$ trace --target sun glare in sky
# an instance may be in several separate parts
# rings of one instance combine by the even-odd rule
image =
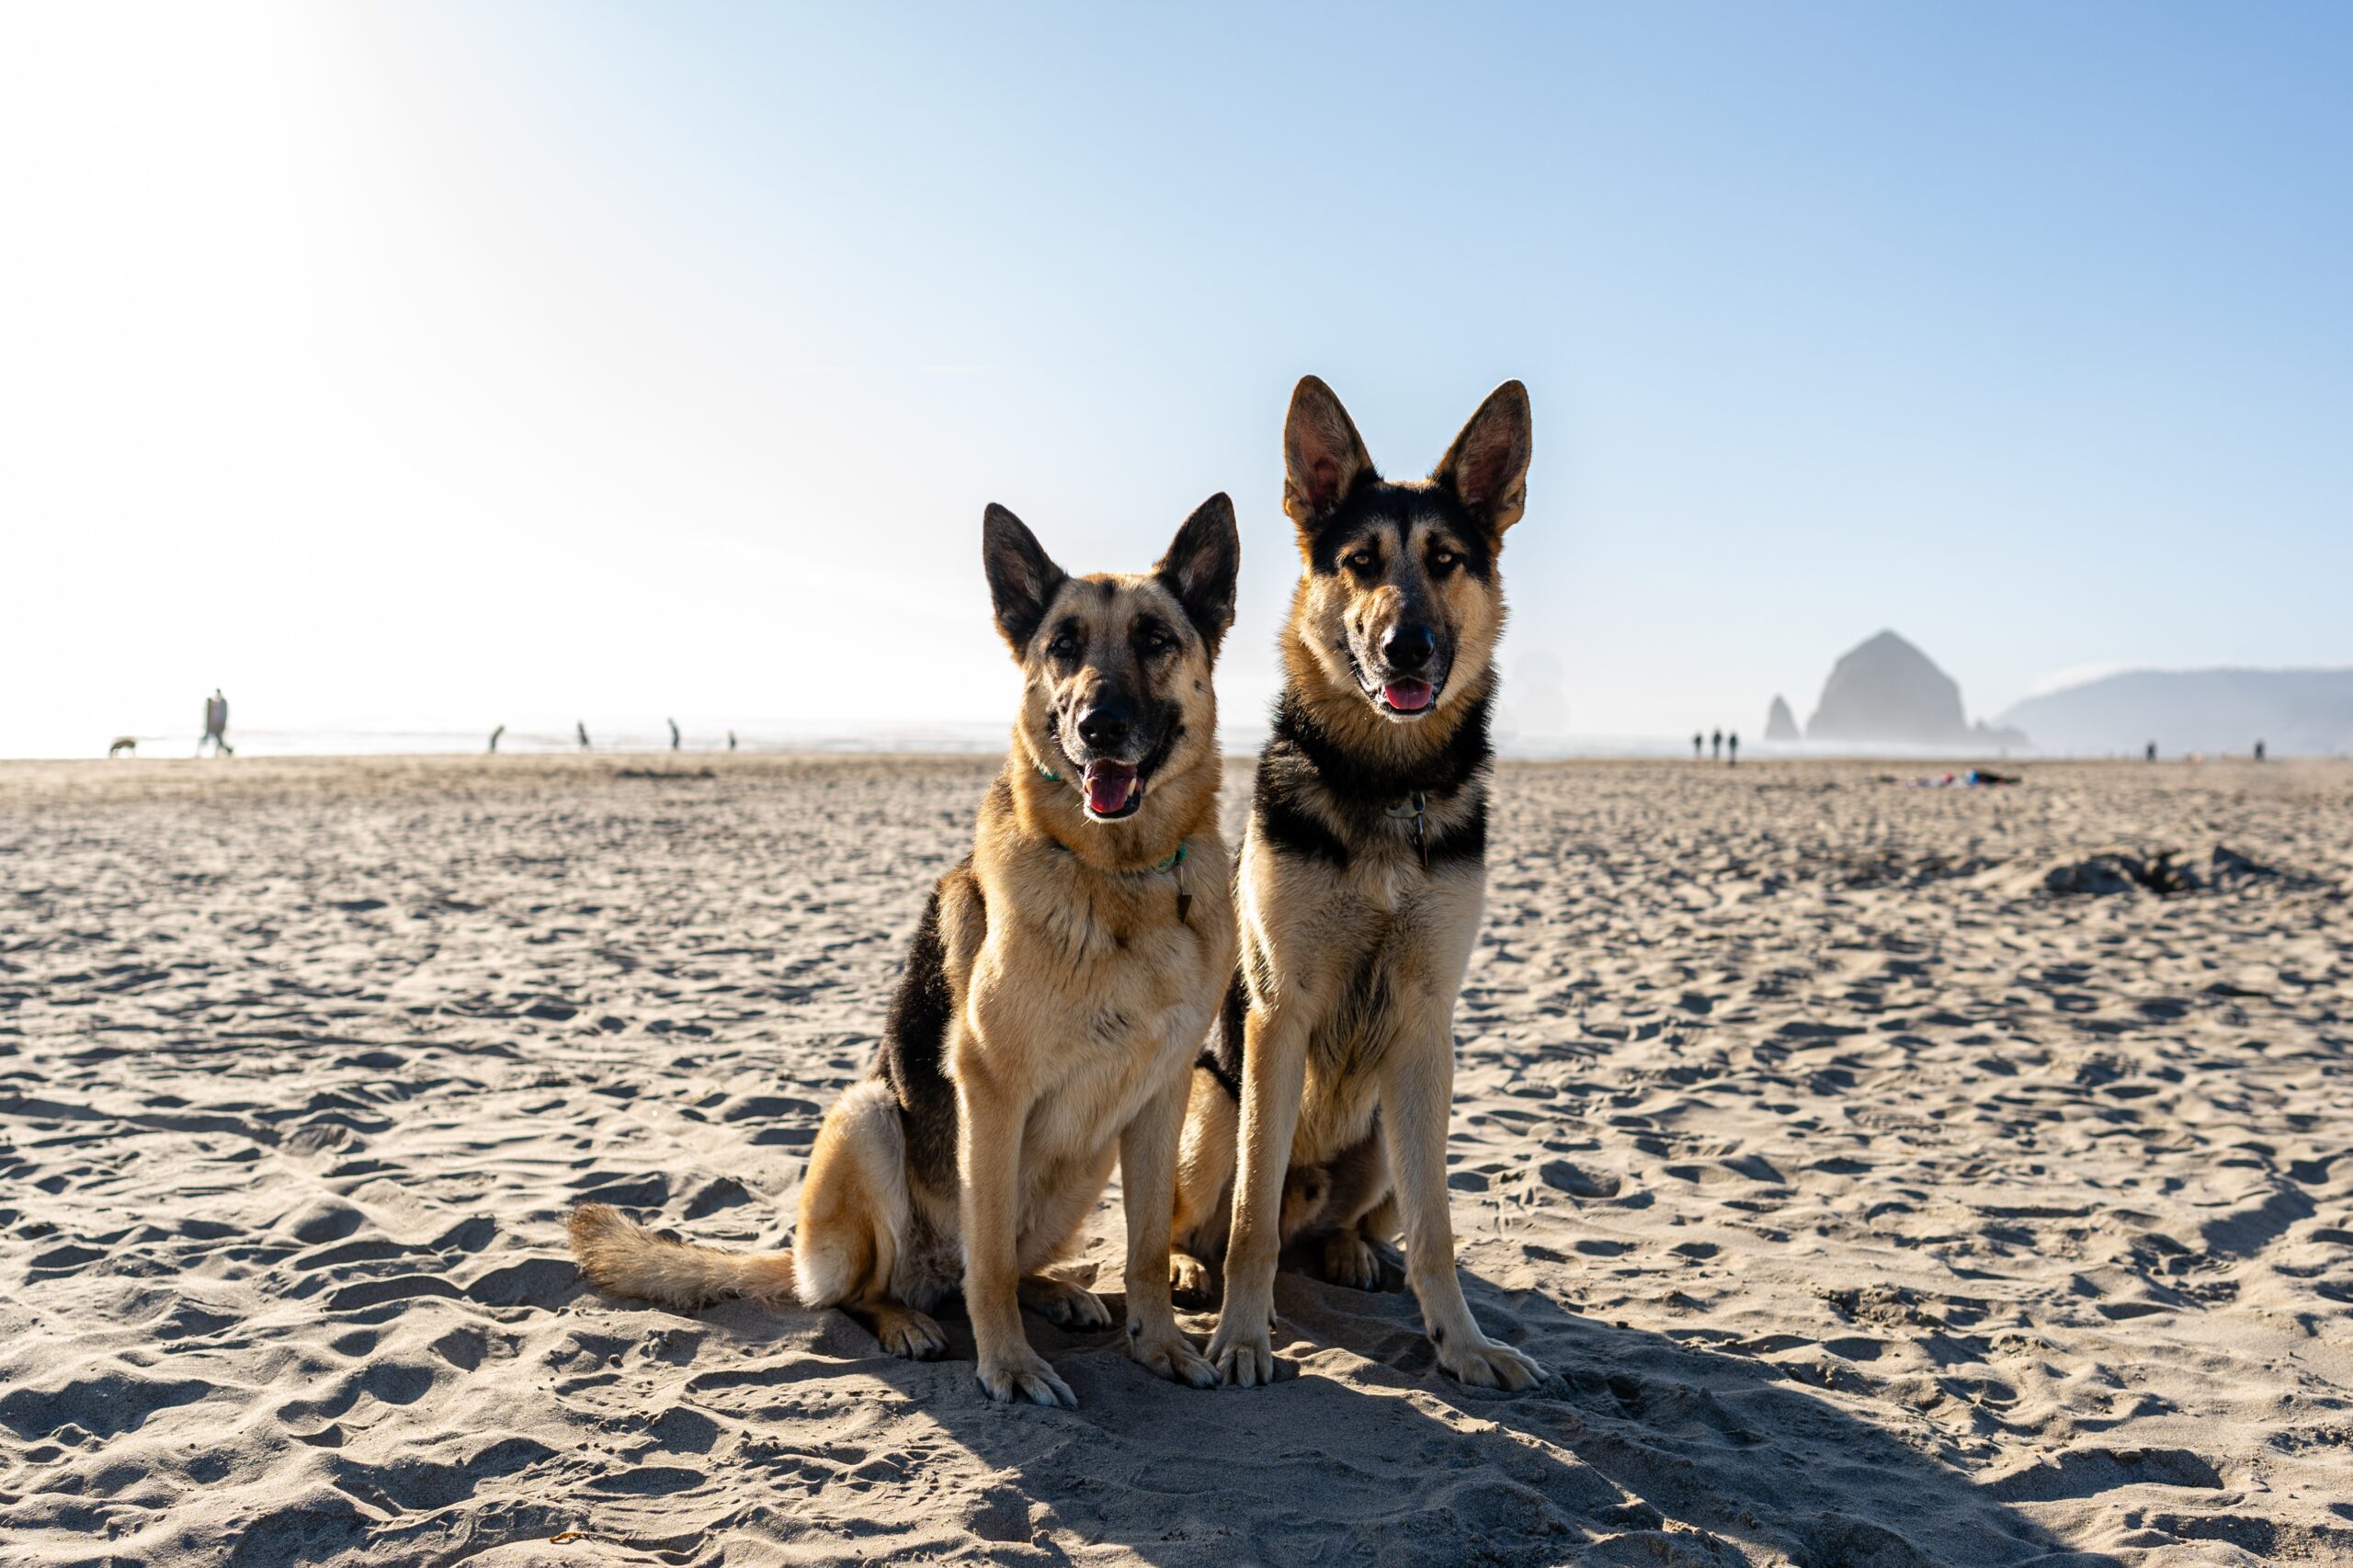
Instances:
[[[1006,503],[1074,570],[1142,566],[1211,492],[1233,494],[1245,537],[1243,610],[1220,683],[1229,720],[1255,720],[1275,687],[1271,639],[1299,561],[1279,499],[1279,424],[1292,381],[1312,369],[1346,399],[1386,472],[1422,472],[1492,385],[1519,376],[1537,409],[1530,510],[1506,551],[1514,722],[1523,732],[1666,737],[1714,723],[1757,731],[1777,691],[1805,712],[1839,652],[1890,625],[1936,657],[1983,716],[2085,667],[2348,664],[2343,589],[2353,577],[2353,111],[2343,8],[1839,6],[971,14],[864,7],[57,6],[0,11],[0,504],[14,698],[0,717],[0,755],[94,755],[119,733],[195,738],[201,697],[226,688],[244,725],[290,733],[537,725],[870,728],[998,722],[1014,677],[991,632],[977,553],[983,506]]]

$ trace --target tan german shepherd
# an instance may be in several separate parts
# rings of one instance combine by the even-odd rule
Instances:
[[[998,627],[1026,676],[1007,762],[981,803],[972,855],[939,880],[922,919],[869,1077],[845,1094],[823,1120],[801,1191],[795,1249],[765,1256],[734,1255],[658,1237],[601,1204],[578,1208],[570,1230],[585,1274],[605,1290],[686,1308],[736,1295],[777,1306],[844,1307],[895,1354],[927,1359],[946,1347],[929,1311],[961,1286],[977,1342],[977,1378],[991,1399],[1075,1406],[1072,1390],[1027,1343],[1019,1306],[1077,1327],[1108,1326],[1109,1312],[1092,1292],[1044,1272],[1065,1256],[1119,1161],[1127,1213],[1126,1306],[1131,1353],[1156,1374],[1205,1388],[1219,1379],[1176,1324],[1170,1299],[1170,1214],[1188,1074],[1233,971],[1235,934],[1217,802],[1222,780],[1211,669],[1233,608],[1240,547],[1230,500],[1220,494],[1193,513],[1151,573],[1069,577],[1012,513],[993,506],[984,517],[984,561]]]
[[[1381,480],[1340,401],[1313,376],[1298,383],[1286,422],[1286,506],[1304,564],[1280,642],[1286,681],[1261,762],[1240,862],[1241,964],[1218,1030],[1196,1076],[1179,1172],[1177,1285],[1201,1295],[1222,1253],[1225,1298],[1210,1354],[1224,1381],[1245,1386],[1271,1381],[1271,1288],[1285,1244],[1318,1244],[1328,1278],[1370,1289],[1381,1278],[1376,1249],[1404,1221],[1405,1277],[1417,1293],[1440,1366],[1463,1382],[1520,1390],[1543,1375],[1524,1353],[1487,1338],[1469,1312],[1456,1271],[1445,1166],[1453,1069],[1452,1009],[1483,914],[1495,648],[1506,614],[1497,562],[1505,532],[1521,517],[1533,438],[1526,389],[1506,381],[1483,403],[1427,481]]]

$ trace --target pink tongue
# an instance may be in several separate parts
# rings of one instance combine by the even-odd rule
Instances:
[[[1401,711],[1417,711],[1427,706],[1433,695],[1433,688],[1429,683],[1414,680],[1395,680],[1386,684],[1383,688],[1384,699],[1392,708]]]
[[[1089,808],[1097,814],[1106,816],[1116,813],[1126,806],[1138,779],[1134,767],[1117,764],[1095,763],[1088,766],[1084,778]]]

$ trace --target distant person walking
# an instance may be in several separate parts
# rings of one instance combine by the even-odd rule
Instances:
[[[585,722],[576,722],[575,727],[579,747],[584,751],[590,749],[590,738],[585,727]]]
[[[1702,759],[1704,748],[1704,737],[1702,733],[1696,731],[1693,736],[1693,751],[1695,763]]]
[[[679,727],[674,719],[665,720],[669,729],[671,739],[671,749],[676,752],[681,749],[681,734]]]
[[[1728,766],[1736,766],[1737,759],[1738,741],[1737,732],[1732,732],[1727,738]]]
[[[2157,743],[2151,739],[2146,745],[2144,755],[2144,760],[2149,763],[2154,763],[2157,758]]]
[[[197,756],[202,756],[207,744],[213,745],[215,756],[234,756],[233,749],[225,739],[229,720],[229,704],[222,691],[217,689],[204,703],[204,731],[197,748]]]
[[[1720,728],[1711,734],[1711,757],[1720,760],[1722,755],[1723,732]]]
[[[2266,759],[2266,744],[2263,739],[2259,738],[2255,743],[2253,756],[2256,763],[2263,763]]]
[[[503,723],[494,728],[489,736],[488,752],[494,755],[497,752],[499,742],[506,727]]]
[[[737,748],[737,739],[735,732],[731,729],[727,733],[727,744],[729,752],[734,752]]]

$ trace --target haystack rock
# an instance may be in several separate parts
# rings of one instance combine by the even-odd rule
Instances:
[[[1772,699],[1763,737],[1766,744],[1798,744],[1802,738],[1791,710],[1784,698],[1778,694]]]
[[[1819,705],[1806,726],[1805,739],[1813,742],[1936,745],[1960,744],[1981,739],[1966,721],[1958,685],[1920,651],[1892,631],[1882,631],[1838,659],[1826,683]]]

